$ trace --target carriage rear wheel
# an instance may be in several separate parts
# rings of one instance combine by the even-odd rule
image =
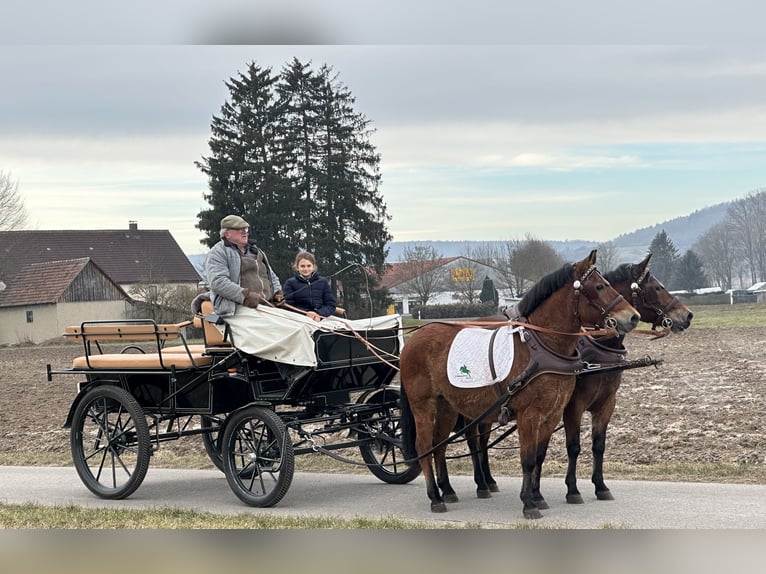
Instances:
[[[238,498],[248,505],[256,507],[269,507],[278,503],[286,494],[291,484],[294,472],[294,453],[292,444],[283,421],[276,413],[266,407],[250,406],[229,416],[226,421],[221,444],[223,456],[224,472],[230,487]]]
[[[221,447],[222,434],[221,429],[223,421],[217,417],[203,415],[200,420],[204,428],[216,429],[214,430],[209,430],[202,434],[202,438],[206,453],[216,468],[221,471],[224,472],[223,458]]]
[[[359,446],[361,455],[372,474],[384,482],[391,484],[406,484],[415,479],[421,472],[420,464],[416,461],[408,464],[401,447],[402,440],[400,422],[401,417],[399,402],[401,395],[399,390],[395,388],[381,388],[364,395],[360,398],[360,402],[368,404],[380,404],[382,409],[365,421],[365,426],[369,431],[359,431],[359,439],[365,441]]]
[[[151,446],[148,426],[143,410],[134,397],[122,388],[114,386],[100,386],[87,391],[74,411],[70,435],[71,451],[74,465],[84,485],[99,497],[107,499],[122,499],[133,493],[141,485],[148,469],[151,452]]]

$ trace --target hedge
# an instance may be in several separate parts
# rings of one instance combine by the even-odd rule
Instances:
[[[428,305],[424,306],[420,305],[410,307],[411,316],[416,319],[425,319],[474,318],[498,315],[498,311],[496,305],[492,302],[475,304],[461,303],[445,305]]]

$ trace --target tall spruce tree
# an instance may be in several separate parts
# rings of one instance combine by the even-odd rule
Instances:
[[[388,302],[385,292],[376,290],[374,280],[383,270],[390,236],[385,225],[390,219],[379,191],[379,155],[370,141],[370,121],[354,110],[355,98],[326,64],[317,73],[296,58],[284,66],[278,77],[252,63],[246,73],[226,83],[232,96],[211,123],[210,156],[195,164],[210,178],[210,192],[204,197],[213,207],[200,212],[198,227],[209,234],[205,242],[211,247],[218,239],[218,220],[228,213],[239,213],[251,223],[251,234],[267,253],[278,275],[283,279],[290,275],[289,268],[298,249],[307,249],[315,253],[322,273],[329,277],[342,305],[358,316],[382,312]]]
[[[670,289],[675,289],[675,272],[679,256],[678,251],[674,244],[667,234],[664,229],[653,238],[648,251],[652,254],[651,265],[651,272]]]
[[[209,178],[209,192],[203,197],[212,207],[198,213],[199,222],[197,227],[207,233],[206,244],[210,247],[220,239],[218,234],[220,219],[230,213],[242,215],[251,225],[250,236],[267,254],[280,277],[287,274],[298,244],[294,242],[290,211],[283,208],[292,203],[293,187],[279,155],[281,143],[280,120],[282,104],[275,96],[274,85],[279,79],[271,73],[271,68],[262,68],[251,62],[246,72],[225,82],[231,97],[222,107],[219,115],[212,118],[209,146],[212,155],[195,164]]]
[[[675,286],[690,293],[699,288],[707,287],[708,280],[703,270],[703,264],[701,260],[693,250],[687,250],[685,254],[678,259],[675,272]]]
[[[319,71],[320,85],[318,99],[320,114],[317,131],[320,166],[315,197],[315,214],[312,231],[316,252],[340,269],[355,266],[356,272],[342,276],[345,305],[369,313],[369,309],[383,309],[387,302],[375,288],[374,279],[382,273],[387,253],[386,244],[392,239],[385,225],[390,220],[383,200],[379,193],[380,173],[379,167],[380,157],[370,140],[373,130],[368,119],[354,110],[355,99],[348,88],[340,82],[329,66],[323,65]]]

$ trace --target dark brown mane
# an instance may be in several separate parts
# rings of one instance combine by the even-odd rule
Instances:
[[[526,317],[532,312],[544,301],[567,282],[573,280],[574,274],[574,266],[568,263],[561,267],[560,269],[549,274],[540,279],[523,297],[519,302],[517,306],[518,313],[522,316]]]
[[[633,264],[629,263],[623,263],[615,269],[604,274],[604,278],[611,284],[617,284],[623,282],[633,280],[632,272]]]

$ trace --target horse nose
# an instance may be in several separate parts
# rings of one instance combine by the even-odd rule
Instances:
[[[634,313],[631,317],[630,322],[632,326],[631,328],[633,329],[637,327],[639,323],[640,319],[640,315],[638,313]]]

